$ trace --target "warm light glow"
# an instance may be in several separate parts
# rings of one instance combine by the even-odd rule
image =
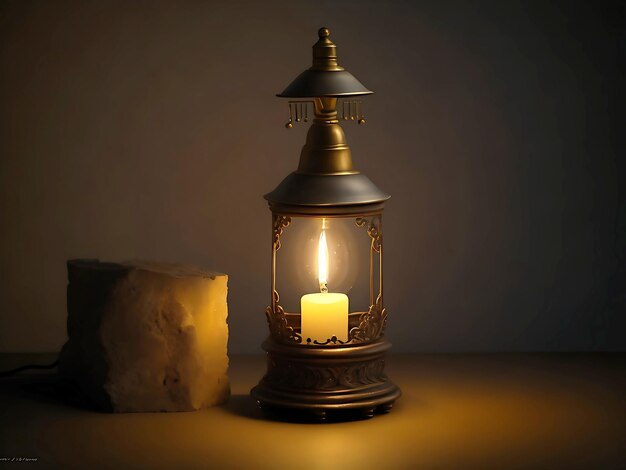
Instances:
[[[319,285],[321,293],[304,294],[301,298],[301,334],[303,341],[309,344],[323,344],[334,338],[340,341],[347,341],[348,331],[348,323],[349,301],[348,296],[342,293],[328,293],[329,253],[325,230],[326,230],[326,222],[324,218],[318,244],[318,273]]]
[[[328,275],[329,265],[329,254],[325,231],[326,230],[322,229],[319,240],[318,249],[318,276],[320,287],[321,292],[327,292]]]

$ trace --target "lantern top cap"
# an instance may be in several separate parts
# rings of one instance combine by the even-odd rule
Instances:
[[[336,44],[330,40],[330,31],[327,27],[323,27],[318,30],[318,40],[313,46],[313,62],[311,67],[303,72],[288,85],[283,92],[277,95],[278,97],[299,98],[328,97],[343,97],[365,95],[373,93],[357,80],[353,75],[338,64]]]

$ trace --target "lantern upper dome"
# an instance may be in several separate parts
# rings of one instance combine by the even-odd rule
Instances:
[[[328,28],[324,27],[318,31],[319,40],[313,45],[313,63],[311,67],[303,72],[288,85],[283,92],[277,95],[278,97],[299,98],[326,97],[346,97],[372,94],[373,92],[369,90],[349,72],[338,65],[336,46],[330,39],[330,32]]]

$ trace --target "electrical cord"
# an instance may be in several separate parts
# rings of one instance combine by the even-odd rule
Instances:
[[[36,364],[29,364],[18,367],[10,370],[4,371],[0,371],[0,378],[8,377],[19,373],[26,370],[33,369],[45,370],[46,369],[52,369],[58,365],[58,359],[53,362],[54,363],[44,365]]]

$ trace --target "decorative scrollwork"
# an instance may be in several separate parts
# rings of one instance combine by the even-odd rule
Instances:
[[[287,389],[319,391],[330,391],[338,389],[358,389],[373,384],[386,382],[387,378],[384,372],[385,359],[369,360],[348,365],[344,363],[333,367],[325,366],[315,366],[278,358],[273,358],[269,364],[269,369],[263,380],[282,389]]]
[[[371,306],[368,311],[363,313],[360,318],[359,326],[351,329],[349,333],[350,342],[366,342],[377,338],[383,335],[386,326],[387,314],[386,310],[382,304],[382,297],[379,293],[375,304]]]
[[[273,242],[275,251],[279,250],[281,246],[280,238],[285,228],[290,225],[291,221],[291,217],[275,214],[273,218]]]
[[[356,217],[355,224],[359,227],[366,227],[368,236],[372,239],[371,247],[376,253],[380,253],[380,250],[382,242],[382,232],[379,226],[379,218],[373,217],[369,218],[361,217]]]
[[[317,340],[311,341],[311,339],[307,337],[306,343],[309,344],[321,345],[336,344],[346,344],[350,341],[343,341],[339,340],[336,336],[333,335],[332,337],[323,342],[321,342]]]
[[[367,312],[363,312],[359,319],[359,325],[350,329],[347,342],[340,340],[335,336],[323,341],[307,339],[303,340],[301,334],[297,332],[293,326],[290,326],[284,311],[283,307],[278,304],[278,300],[276,300],[275,307],[268,306],[266,310],[266,315],[272,337],[278,341],[283,343],[294,344],[303,344],[320,346],[352,344],[370,342],[384,335],[387,318],[387,311],[382,305],[381,295],[379,295],[375,304],[370,307]]]
[[[296,332],[292,326],[290,326],[286,317],[283,307],[279,305],[279,296],[278,292],[274,290],[273,293],[273,306],[268,306],[265,312],[272,337],[281,342],[298,344],[302,342],[301,335]]]
[[[370,306],[367,312],[363,312],[359,318],[359,325],[350,329],[347,341],[343,341],[334,336],[324,341],[316,340],[312,340],[309,338],[304,339],[296,333],[299,337],[298,343],[320,346],[352,344],[370,342],[384,335],[387,318],[387,312],[382,303],[382,296],[379,294],[374,305]]]

